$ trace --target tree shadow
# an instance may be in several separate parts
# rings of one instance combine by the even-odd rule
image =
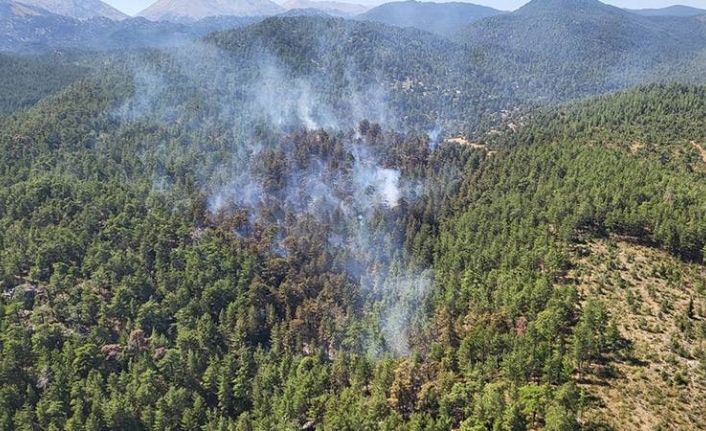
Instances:
[[[633,349],[634,345],[633,341],[626,338],[621,337],[617,343],[617,348],[615,352],[615,362],[623,363],[628,365],[641,367],[645,367],[649,365],[649,363],[638,358],[633,355]]]
[[[589,422],[584,423],[582,427],[582,431],[617,431],[613,427],[603,422],[587,421]]]
[[[625,357],[622,362],[632,366],[642,367],[646,367],[650,364],[648,362],[632,356],[628,356],[630,357]]]

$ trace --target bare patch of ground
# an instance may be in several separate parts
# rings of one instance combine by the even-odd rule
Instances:
[[[692,146],[698,151],[703,162],[706,163],[706,149],[700,144],[695,141],[691,141]]]
[[[589,424],[605,424],[616,430],[706,430],[706,316],[706,296],[706,266],[685,263],[664,252],[625,241],[611,241],[595,241],[579,248],[574,268],[568,275],[578,283],[582,302],[592,298],[602,301],[607,307],[628,347],[619,353],[606,356],[606,362],[592,367],[590,376],[580,385],[588,392],[591,402],[582,419]]]
[[[483,150],[489,155],[491,155],[495,152],[489,149],[486,145],[470,141],[462,137],[455,137],[457,138],[452,138],[445,140],[448,142],[469,147],[471,148]]]
[[[631,154],[635,154],[645,147],[644,143],[638,141],[634,141],[631,145],[630,148],[630,152]]]

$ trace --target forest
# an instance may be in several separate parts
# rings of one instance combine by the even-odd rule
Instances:
[[[693,58],[668,70],[674,82],[655,82],[636,72],[618,83],[602,80],[619,65],[594,64],[602,73],[569,74],[586,58],[548,55],[526,76],[521,58],[512,53],[491,61],[497,45],[453,40],[419,30],[338,19],[301,17],[268,19],[243,28],[212,33],[189,46],[99,52],[66,51],[36,56],[0,55],[0,430],[537,430],[703,429],[706,391],[706,86],[693,78],[703,65]],[[640,419],[605,389],[647,391],[651,384],[679,402],[649,401]],[[546,74],[558,60],[567,72],[559,82]]]

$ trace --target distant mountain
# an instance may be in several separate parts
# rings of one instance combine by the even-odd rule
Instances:
[[[672,16],[685,17],[702,15],[706,15],[706,10],[680,5],[670,6],[670,7],[655,9],[646,9],[628,10],[631,12],[645,16]]]
[[[434,121],[444,112],[460,113],[463,106],[459,97],[461,73],[456,67],[457,59],[463,59],[462,47],[442,37],[412,28],[399,28],[376,23],[308,16],[304,17],[274,17],[257,24],[239,29],[215,33],[208,36],[204,41],[232,54],[229,65],[240,75],[235,82],[248,89],[267,88],[267,93],[287,95],[300,90],[302,97],[295,100],[278,100],[266,104],[269,111],[282,106],[311,106],[312,111],[305,114],[325,124],[335,118],[401,119],[407,125],[433,127]]]
[[[695,17],[645,17],[593,0],[533,0],[517,11],[472,23],[455,37],[457,41],[466,45],[474,52],[473,57],[490,76],[511,81],[505,84],[517,88],[535,100],[568,98],[608,91],[642,82],[661,79],[684,64],[688,59],[695,58],[706,49],[706,25]]]
[[[300,0],[288,0],[282,5],[286,10],[299,9],[314,9],[322,11],[332,16],[350,17],[364,13],[371,8],[359,4],[330,1]]]
[[[82,23],[75,19],[51,13],[43,9],[11,1],[2,1],[0,7],[0,50],[4,51],[26,49],[36,45],[49,44],[60,44],[73,37]]]
[[[533,0],[514,12],[471,24],[462,34],[461,41],[475,44],[500,45],[533,53],[541,53],[556,49],[589,58],[593,55],[625,56],[640,50],[642,54],[661,54],[670,49],[681,51],[703,48],[706,35],[704,26],[696,19],[688,17],[644,17],[603,3],[597,0]]]
[[[38,7],[59,15],[67,16],[77,19],[84,20],[97,17],[103,17],[115,20],[121,20],[127,18],[127,15],[107,4],[99,0],[22,0],[21,3],[30,6]]]
[[[213,16],[204,18],[198,21],[186,24],[192,34],[197,37],[201,37],[216,31],[221,31],[229,29],[235,29],[247,26],[262,21],[265,17],[249,17],[227,16]]]
[[[437,36],[412,28],[400,28],[372,22],[359,22],[316,17],[270,18],[258,24],[235,30],[208,35],[206,41],[235,54],[241,69],[261,70],[257,63],[264,53],[296,76],[303,76],[323,93],[321,100],[338,100],[344,88],[357,87],[367,88],[371,83],[381,86],[380,92],[410,113],[405,119],[410,125],[428,124],[436,118],[457,119],[477,118],[480,114],[531,105],[539,105],[610,92],[638,84],[668,80],[703,81],[706,74],[706,24],[697,18],[667,17],[652,18],[640,16],[593,0],[534,0],[520,10],[473,22],[451,39]],[[244,78],[238,82],[249,82],[252,78]]]
[[[270,0],[159,0],[137,15],[155,21],[187,22],[196,21],[207,17],[220,16],[237,16],[241,17],[252,16],[269,16],[281,13],[286,10]]]
[[[42,16],[48,16],[53,15],[47,10],[22,3],[6,0],[0,0],[0,19],[21,18],[26,18]]]
[[[378,23],[326,18],[323,11],[308,9],[285,12],[290,15],[308,15],[300,18],[270,18],[219,16],[188,23],[154,22],[141,18],[113,21],[102,17],[81,21],[18,3],[0,1],[0,50],[18,52],[73,48],[98,50],[182,45],[212,32],[235,29],[210,35],[206,41],[239,54],[239,68],[252,68],[264,51],[297,73],[315,74],[315,86],[325,92],[324,99],[338,100],[342,89],[356,84],[365,88],[381,85],[379,94],[389,95],[398,106],[412,106],[409,124],[432,124],[435,118],[476,118],[479,110],[493,112],[530,104],[542,104],[608,92],[640,83],[668,80],[703,80],[706,75],[706,23],[702,17],[645,17],[592,0],[533,0],[521,9],[472,22],[452,37],[441,37],[413,28],[400,28]],[[421,5],[441,11],[446,5]],[[421,3],[406,2],[414,7]]]
[[[408,1],[385,3],[359,16],[358,19],[379,22],[400,27],[412,27],[443,35],[450,35],[456,33],[463,27],[480,19],[501,15],[503,12],[487,7],[466,3],[455,2],[449,3],[420,2],[413,0]]]
[[[42,52],[47,50],[73,48],[97,50],[150,47],[164,47],[184,44],[214,31],[235,28],[257,22],[256,18],[226,17],[217,17],[207,18],[187,25],[167,22],[153,22],[143,18],[133,18],[117,21],[102,17],[85,20],[80,20],[52,13],[43,9],[11,1],[0,1],[0,51],[17,52]]]
[[[309,8],[304,8],[300,9],[296,8],[288,10],[287,11],[277,15],[279,17],[291,17],[310,16],[314,16],[328,18],[333,18],[334,16],[327,13],[319,9]]]

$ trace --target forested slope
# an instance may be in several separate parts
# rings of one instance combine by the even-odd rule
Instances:
[[[121,72],[80,81],[59,94],[1,120],[0,262],[2,267],[0,424],[3,429],[351,429],[567,429],[612,424],[605,415],[582,415],[594,406],[585,383],[596,366],[630,356],[631,334],[600,295],[589,302],[570,272],[581,265],[575,248],[585,241],[619,237],[673,254],[676,264],[701,268],[706,227],[702,160],[671,156],[703,141],[703,88],[694,86],[654,86],[531,114],[513,134],[506,131],[488,151],[450,143],[434,146],[426,135],[399,132],[364,120],[354,127],[304,129],[304,123],[262,124],[246,131],[231,125],[241,120],[193,80],[196,70],[180,68],[179,54],[141,53],[137,80]],[[315,73],[321,65],[300,63],[295,50],[286,50],[287,71]],[[238,39],[216,34],[211,41],[238,52]],[[704,305],[695,281],[684,286],[698,308]],[[703,354],[693,349],[693,373],[703,373]],[[147,97],[140,92],[145,82],[158,90]],[[704,336],[694,329],[689,338],[697,344]],[[644,153],[625,142],[644,141]],[[351,25],[341,21],[324,21],[325,26]],[[286,19],[275,19],[264,25],[288,24]],[[696,425],[675,421],[681,430]]]
[[[320,98],[323,106],[332,105],[333,111],[343,118],[360,117],[360,107],[376,109],[376,117],[364,116],[401,128],[433,128],[436,122],[459,122],[464,109],[465,93],[461,93],[463,76],[460,66],[464,54],[460,46],[444,38],[414,29],[401,29],[376,23],[314,17],[270,18],[261,23],[242,29],[212,34],[206,38],[206,42],[224,50],[237,62],[254,73],[246,78],[251,81],[274,67],[284,73],[285,77],[304,82],[314,96]]]
[[[623,150],[637,156],[655,161],[674,169],[703,172],[706,161],[703,152],[703,135],[706,130],[706,124],[700,114],[704,109],[704,95],[702,87],[685,85],[649,85],[571,104],[539,110],[507,119],[494,131],[485,135],[485,139],[491,146],[506,147],[554,140],[575,141]]]
[[[188,75],[189,86],[199,77],[199,86],[209,88],[227,103],[242,99],[242,93],[257,92],[261,85],[277,88],[277,79],[310,99],[311,112],[326,111],[353,124],[362,117],[401,128],[428,131],[438,127],[452,133],[462,129],[469,133],[482,130],[487,115],[607,93],[639,84],[657,82],[702,82],[706,65],[706,25],[701,17],[644,17],[591,0],[582,0],[578,6],[567,0],[535,0],[518,11],[476,21],[464,27],[453,28],[453,40],[414,29],[403,29],[372,22],[356,22],[317,16],[269,18],[261,22],[256,18],[210,18],[187,25],[134,19],[115,22],[98,18],[84,22],[45,13],[17,15],[11,7],[2,17],[4,50],[27,52],[74,49],[88,50],[95,55],[94,69],[101,70],[107,62],[141,70],[152,66],[132,63],[136,51],[111,51],[143,47],[181,47],[161,50],[164,69],[174,73],[174,51],[183,59],[178,66],[200,71],[198,77]],[[377,113],[361,112],[362,108],[376,107]],[[319,118],[316,125],[328,125]],[[219,86],[222,79],[231,81]]]
[[[88,70],[79,66],[63,63],[54,58],[23,58],[0,54],[0,74],[3,78],[0,82],[0,115],[30,106],[45,97],[62,89],[87,74]]]
[[[400,1],[384,3],[356,17],[356,19],[379,22],[400,27],[412,27],[445,36],[451,36],[464,26],[478,20],[502,14],[502,12],[493,8],[459,2],[440,3],[412,1]]]
[[[593,0],[533,0],[514,12],[475,22],[460,30],[454,39],[466,45],[480,64],[506,88],[512,88],[519,93],[519,98],[536,103],[561,101],[608,92],[642,83],[665,81],[669,82],[678,76],[683,80],[699,80],[703,73],[703,61],[690,63],[691,58],[700,57],[706,47],[706,24],[698,17],[645,17]]]
[[[615,58],[638,37],[634,21],[601,6],[598,16],[585,16],[589,30],[572,35],[582,42],[606,16],[625,24],[619,37],[600,39],[582,52],[600,56],[607,49],[615,55],[578,75],[564,74],[593,57],[567,57],[572,50],[560,45],[535,74],[522,75],[528,87],[512,84],[523,63],[419,31],[316,17],[269,19],[248,28],[212,34],[200,43],[179,49],[124,52],[80,60],[98,72],[60,65],[35,93],[26,90],[37,66],[32,59],[3,63],[14,76],[5,115],[0,120],[0,429],[315,429],[320,430],[511,429],[699,429],[704,397],[703,261],[706,242],[706,89],[693,85],[650,85],[587,100],[532,110],[541,91],[558,101],[623,87],[602,81]],[[483,140],[442,142],[436,132],[456,131],[466,124]],[[556,16],[566,2],[536,2],[522,13]],[[698,68],[698,38],[678,52]],[[562,82],[546,72],[563,63]],[[671,405],[654,388],[679,400]],[[596,13],[594,1],[581,3]]]

